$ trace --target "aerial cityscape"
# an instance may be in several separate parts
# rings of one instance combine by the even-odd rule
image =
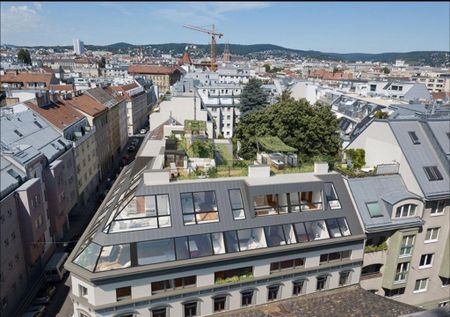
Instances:
[[[47,317],[309,317],[379,316],[398,317],[450,316],[450,2],[1,2],[0,81],[0,316]]]

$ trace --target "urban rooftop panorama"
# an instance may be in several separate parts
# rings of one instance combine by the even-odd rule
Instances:
[[[116,2],[5,2],[1,3],[0,78],[0,316],[114,317],[277,316],[372,316],[450,316],[450,103],[449,2],[354,2],[350,3],[300,2]]]

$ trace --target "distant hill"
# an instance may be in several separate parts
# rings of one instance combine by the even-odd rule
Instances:
[[[417,51],[400,53],[394,52],[373,54],[359,53],[330,53],[311,50],[302,50],[292,49],[270,44],[255,44],[249,45],[229,44],[230,53],[237,55],[245,55],[254,58],[263,58],[268,56],[285,57],[298,57],[334,61],[354,62],[359,61],[375,61],[391,63],[398,59],[401,59],[412,65],[450,66],[450,56],[449,52],[441,51]],[[106,45],[84,45],[88,50],[103,50],[115,53],[127,53],[141,47],[147,53],[151,51],[163,54],[182,54],[188,45],[195,45],[196,49],[191,50],[194,57],[201,56],[209,54],[210,46],[203,44],[181,43],[152,44],[142,45],[135,45],[123,42]],[[53,48],[57,50],[71,49],[71,46],[57,46],[51,47],[37,46],[31,48]],[[225,44],[217,44],[218,55],[222,54]]]

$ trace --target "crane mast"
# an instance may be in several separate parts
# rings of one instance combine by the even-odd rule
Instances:
[[[223,33],[216,32],[214,23],[212,26],[212,30],[207,29],[196,26],[190,25],[183,25],[183,27],[187,28],[201,32],[211,35],[211,50],[210,54],[211,58],[211,65],[210,67],[211,71],[216,71],[216,36],[220,39],[223,35]]]

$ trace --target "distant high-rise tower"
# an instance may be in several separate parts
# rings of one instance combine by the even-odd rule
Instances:
[[[230,44],[226,43],[224,49],[223,56],[222,58],[223,62],[230,62],[231,60],[231,55],[229,49],[229,45]]]
[[[84,46],[84,42],[79,40],[80,39],[77,39],[73,40],[73,46],[74,54],[79,55],[80,55],[84,54],[85,50]]]

